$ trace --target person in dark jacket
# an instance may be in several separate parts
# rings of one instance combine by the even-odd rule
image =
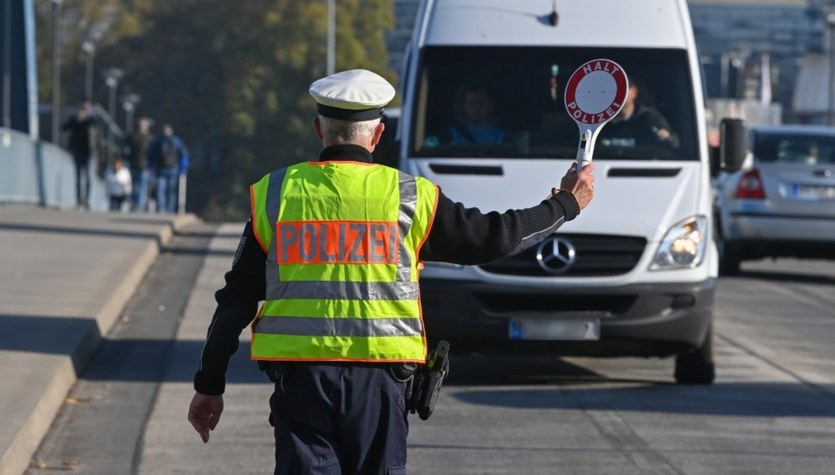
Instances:
[[[76,172],[77,205],[82,208],[89,209],[90,179],[91,181],[90,163],[95,154],[94,139],[97,122],[93,112],[92,102],[85,98],[79,105],[77,113],[65,121],[61,129],[69,132],[68,143],[68,149],[73,156]]]
[[[294,348],[251,346],[254,360],[266,351],[278,356],[259,361],[276,385],[270,404],[276,444],[276,474],[319,473],[350,474],[406,473],[407,431],[406,383],[390,373],[401,348],[383,343],[374,358],[363,359],[371,340],[399,339],[416,331],[425,358],[425,333],[421,321],[383,312],[389,318],[356,318],[378,307],[389,308],[393,294],[414,303],[419,316],[419,301],[414,288],[420,261],[478,264],[508,257],[534,245],[577,216],[593,199],[594,164],[578,171],[575,163],[540,204],[526,209],[484,213],[448,199],[435,184],[372,162],[372,153],[383,132],[382,108],[394,98],[394,88],[381,77],[365,69],[337,73],[312,83],[309,91],[319,105],[313,128],[323,147],[316,162],[302,163],[274,172],[252,186],[252,217],[246,225],[225,286],[216,293],[217,304],[194,380],[195,393],[188,411],[188,419],[205,443],[222,415],[227,366],[238,345],[240,332],[255,319],[253,335],[261,333],[260,324],[267,323],[266,336],[298,343]],[[398,222],[354,221],[339,214],[376,215],[378,207],[393,206],[391,215],[420,229],[415,240],[407,240],[412,230],[395,231]],[[258,302],[286,304],[294,308],[292,316],[257,314]],[[371,269],[399,268],[408,260],[405,276],[398,271],[381,281],[363,274]],[[315,357],[323,350],[318,341],[346,350],[345,356]],[[369,230],[365,243],[347,235],[349,229]],[[283,213],[277,222],[264,214],[265,208]],[[320,314],[300,315],[321,301]],[[346,270],[353,278],[342,280],[336,270]],[[281,357],[282,352],[298,352],[303,357]],[[331,221],[317,219],[341,209]],[[318,245],[302,244],[318,235]],[[392,187],[374,188],[381,180]],[[305,278],[295,279],[293,272],[300,272]],[[334,183],[345,184],[346,188],[333,188]]]
[[[601,133],[600,139],[602,144],[606,145],[626,147],[645,146],[659,146],[667,148],[678,148],[679,140],[666,118],[657,109],[643,104],[638,100],[641,89],[640,83],[634,78],[629,78],[629,86],[627,96],[622,109],[615,118],[610,121]]]
[[[134,131],[126,138],[124,151],[125,159],[129,161],[133,187],[131,200],[133,209],[138,212],[148,212],[148,196],[150,188],[152,171],[149,166],[148,159],[149,150],[154,138],[150,130],[150,119],[144,117],[139,119]]]

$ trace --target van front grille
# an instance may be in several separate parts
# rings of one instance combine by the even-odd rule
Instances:
[[[538,263],[537,254],[540,245],[535,246],[515,256],[479,266],[483,270],[493,274],[548,277],[561,276],[575,277],[582,276],[609,276],[625,274],[636,266],[646,246],[646,239],[640,237],[559,233],[552,236],[565,240],[575,249],[575,261],[565,272],[555,273],[546,270]],[[545,247],[546,253],[551,251],[549,247]]]

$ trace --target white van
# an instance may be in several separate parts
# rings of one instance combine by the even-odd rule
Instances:
[[[576,158],[579,132],[563,105],[564,86],[575,68],[594,58],[608,58],[620,64],[639,88],[640,111],[654,110],[649,134],[627,131],[612,122],[603,129],[595,149],[596,196],[590,207],[541,244],[512,258],[480,266],[427,263],[421,277],[424,317],[430,340],[450,339],[453,352],[501,351],[594,356],[676,356],[676,382],[711,384],[715,375],[712,352],[712,313],[717,273],[717,251],[712,239],[711,173],[699,65],[685,0],[593,0],[552,2],[548,0],[429,0],[422,3],[402,80],[403,98],[399,132],[401,169],[434,181],[452,199],[485,211],[529,207],[543,200]],[[475,89],[490,97],[491,131],[463,132],[468,91]],[[729,169],[741,162],[744,133],[740,123],[728,123],[722,154]],[[666,119],[675,140],[659,140],[657,114]]]

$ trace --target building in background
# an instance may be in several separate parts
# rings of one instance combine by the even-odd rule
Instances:
[[[704,69],[705,87],[709,99],[723,99],[742,100],[748,103],[779,104],[783,122],[825,122],[824,105],[828,103],[826,86],[832,82],[821,80],[822,61],[830,52],[826,18],[831,4],[831,0],[688,0],[695,36]],[[811,111],[809,105],[814,105],[819,111]]]
[[[401,77],[404,66],[406,49],[411,39],[414,29],[414,25],[420,4],[422,0],[393,0],[393,4],[395,21],[395,26],[394,30],[388,33],[386,39],[389,58],[389,67],[398,73],[398,77]]]

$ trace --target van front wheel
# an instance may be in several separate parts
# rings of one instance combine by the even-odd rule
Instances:
[[[728,276],[738,275],[740,271],[741,258],[737,243],[725,240],[720,231],[720,234],[717,238],[717,245],[719,252],[719,276],[725,275]]]
[[[706,334],[702,345],[689,352],[680,354],[676,356],[675,365],[675,379],[677,384],[699,384],[703,385],[712,384],[715,379],[715,367],[713,359],[713,332],[711,324]]]

